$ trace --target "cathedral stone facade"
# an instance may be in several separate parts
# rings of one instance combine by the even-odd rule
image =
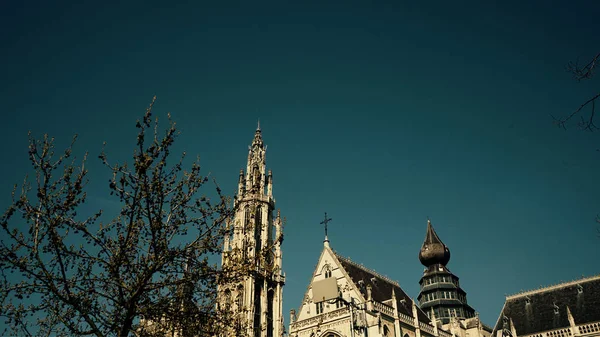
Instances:
[[[298,311],[291,310],[288,336],[295,337],[545,337],[600,337],[600,276],[596,276],[509,296],[493,329],[480,322],[478,314],[467,304],[466,293],[460,286],[458,277],[447,268],[451,251],[441,240],[428,219],[425,238],[419,253],[419,260],[426,267],[419,283],[418,303],[406,294],[397,282],[343,256],[333,250],[327,237],[327,215],[325,215],[325,241],[317,265]],[[225,307],[233,313],[234,319],[216,337],[234,336],[247,337],[283,337],[285,333],[282,304],[285,275],[282,270],[283,225],[279,210],[275,213],[272,172],[266,170],[266,150],[259,125],[249,148],[246,170],[241,170],[234,205],[235,214],[227,224],[230,234],[225,236],[222,263],[223,271],[232,270],[237,272],[236,277],[218,280],[218,307]],[[168,336],[181,337],[188,335],[174,328]],[[153,321],[145,321],[141,323],[152,331]],[[323,285],[327,285],[328,292],[323,292]]]
[[[289,336],[294,337],[390,336],[405,337],[490,337],[491,329],[480,322],[473,309],[466,305],[466,301],[428,301],[427,312],[405,293],[398,283],[340,255],[331,248],[329,241],[326,236],[323,250],[299,310],[290,312],[290,321]],[[426,238],[420,254],[421,261],[427,265],[435,266],[436,270],[426,271],[421,281],[432,280],[421,291],[420,298],[440,289],[445,289],[442,284],[449,283],[455,294],[467,295],[457,286],[458,279],[445,269],[445,265],[449,260],[449,250],[441,241],[428,222]],[[338,289],[338,297],[323,302],[314,296],[315,285],[327,279],[334,279]],[[452,309],[463,308],[464,315],[459,316],[460,310],[447,310],[446,306]],[[436,311],[443,316],[436,318]],[[445,281],[441,276],[451,277]],[[450,311],[450,316],[445,316]]]
[[[284,329],[282,310],[282,298],[285,276],[282,270],[282,259],[281,246],[283,239],[282,222],[279,210],[275,215],[275,202],[272,192],[273,179],[271,171],[266,171],[266,148],[262,139],[262,133],[259,125],[249,148],[246,171],[242,170],[239,177],[237,194],[235,198],[235,216],[230,223],[232,235],[225,238],[222,262],[224,266],[242,261],[246,269],[241,279],[219,284],[218,291],[220,298],[219,304],[233,309],[237,322],[246,336],[257,337],[282,337]],[[232,335],[233,331],[224,335]]]
[[[407,295],[398,283],[333,251],[327,236],[327,215],[325,221],[325,241],[317,265],[298,311],[291,310],[288,337],[374,337],[378,336],[417,337],[600,337],[600,276],[508,297],[494,328],[490,328],[481,322],[477,313],[467,302],[466,293],[459,284],[459,278],[447,268],[451,252],[436,233],[430,221],[427,222],[425,239],[419,253],[419,260],[425,267],[420,283],[420,291],[416,301]],[[223,267],[234,265],[242,261],[247,268],[242,278],[220,283],[218,288],[219,304],[233,309],[242,336],[253,337],[282,337],[285,333],[282,309],[282,298],[285,275],[282,271],[281,244],[283,240],[282,221],[278,210],[275,214],[272,173],[266,170],[265,148],[259,126],[249,149],[246,170],[240,172],[235,203],[235,215],[228,225],[232,233],[224,239]],[[333,291],[320,299],[324,283]],[[240,331],[225,329],[222,336],[234,336]]]

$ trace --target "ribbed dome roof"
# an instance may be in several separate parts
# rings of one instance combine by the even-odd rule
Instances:
[[[419,255],[419,259],[422,264],[427,267],[431,266],[435,264],[441,264],[445,266],[450,260],[450,252],[448,248],[439,238],[432,226],[430,221],[428,220],[427,226],[427,230],[425,240],[420,250]]]

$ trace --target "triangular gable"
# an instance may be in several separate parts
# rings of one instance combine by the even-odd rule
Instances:
[[[336,278],[343,298],[349,300],[351,296],[357,301],[364,302],[365,299],[357,287],[352,281],[333,251],[329,247],[325,246],[321,254],[306,291],[301,304],[298,310],[296,319],[297,321],[306,319],[314,316],[316,308],[314,303],[312,300],[312,286],[313,282],[321,280],[325,278],[325,271],[328,270],[331,272],[331,277]]]
[[[366,302],[367,295],[366,290],[367,285],[371,285],[373,300],[382,303],[392,306],[391,300],[393,291],[396,297],[396,303],[399,313],[413,317],[413,301],[402,289],[397,282],[393,281],[346,258],[333,251],[330,247],[325,246],[321,254],[306,291],[301,304],[297,312],[296,321],[303,320],[314,316],[316,308],[312,300],[312,282],[321,280],[325,278],[324,270],[330,270],[332,274],[331,277],[335,277],[338,281],[338,285],[344,299],[349,300],[351,296],[358,302]],[[429,323],[431,319],[416,305],[418,321]]]

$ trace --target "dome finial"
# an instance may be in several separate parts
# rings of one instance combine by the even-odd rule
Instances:
[[[440,239],[434,229],[429,218],[428,217],[427,224],[427,230],[425,239],[419,253],[419,259],[423,265],[427,267],[431,266],[435,264],[441,264],[445,266],[449,261],[450,257],[450,252],[448,248]]]

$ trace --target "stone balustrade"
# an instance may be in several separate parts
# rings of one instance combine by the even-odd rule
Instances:
[[[432,335],[434,335],[434,327],[431,325],[423,322],[419,322],[419,323],[421,330],[422,330]]]
[[[394,311],[393,307],[389,306],[379,302],[374,301],[373,303],[374,307],[376,310],[389,316],[392,317],[394,316]]]
[[[349,310],[348,306],[343,308],[332,311],[316,316],[303,320],[294,322],[290,325],[290,329],[295,330],[300,329],[304,327],[314,325],[320,322],[326,322],[340,317],[341,316],[349,315]]]
[[[594,322],[596,323],[591,323],[579,326],[578,329],[580,334],[582,335],[596,332],[600,332],[600,322]]]
[[[574,331],[570,327],[566,328],[558,329],[534,334],[519,336],[520,337],[570,337],[574,335]],[[593,322],[576,327],[578,333],[576,334],[585,336],[587,334],[591,334],[600,332],[600,322]]]
[[[399,320],[411,326],[414,326],[414,320],[412,317],[402,313],[398,313],[399,315]]]
[[[546,333],[546,337],[568,337],[572,336],[572,332],[570,328],[564,328],[566,329],[562,329],[550,331]]]

